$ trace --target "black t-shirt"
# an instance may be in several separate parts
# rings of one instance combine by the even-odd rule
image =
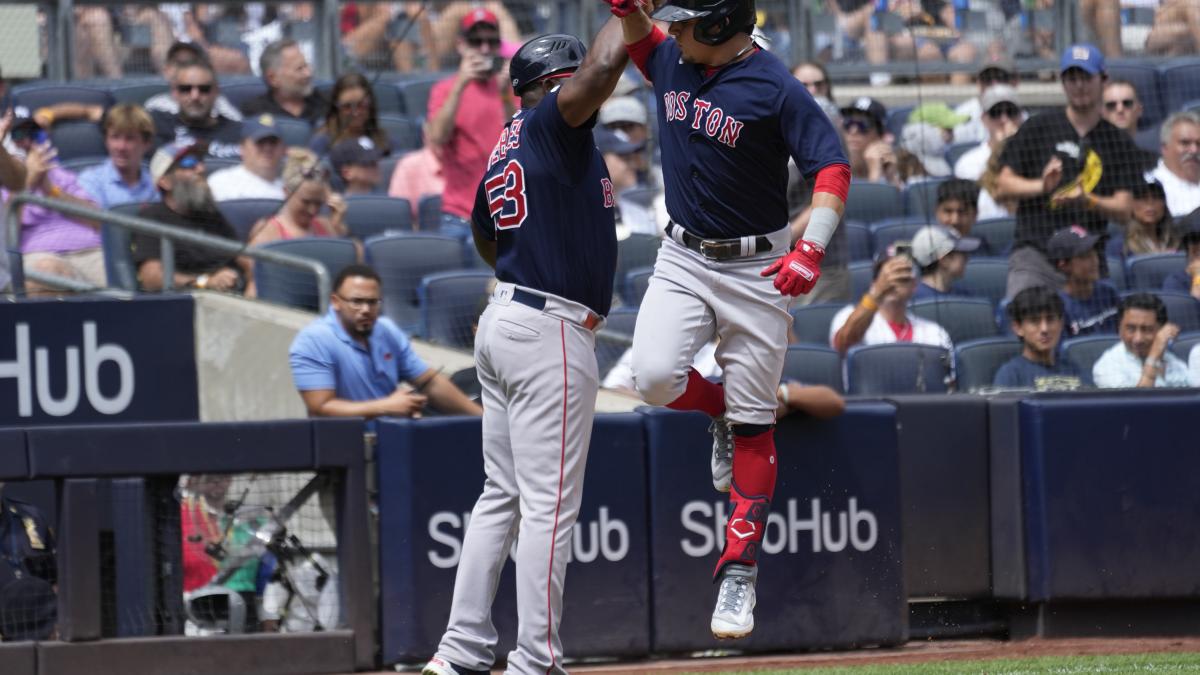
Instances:
[[[146,205],[139,212],[138,216],[170,225],[192,229],[207,234],[237,241],[238,237],[234,229],[219,211],[185,216],[175,212],[161,202]],[[234,258],[228,254],[176,241],[174,245],[176,271],[188,274],[211,273],[225,266],[240,272]],[[160,238],[135,234],[131,242],[134,262],[139,266],[147,260],[160,258]]]
[[[1073,363],[1063,358],[1058,358],[1053,366],[1049,366],[1031,361],[1019,354],[1001,366],[994,377],[994,385],[998,387],[1023,388],[1031,388],[1039,391],[1052,390],[1074,390],[1091,384],[1090,379],[1083,376]]]
[[[298,117],[292,114],[277,103],[275,99],[268,93],[249,100],[241,106],[241,110],[247,118],[266,113],[274,115],[282,118],[299,119],[307,122],[315,128],[324,122],[329,108],[329,102],[319,93],[315,91],[305,99],[304,109]]]
[[[1026,121],[1005,146],[1000,158],[1000,166],[1008,166],[1020,177],[1039,179],[1049,159],[1057,154],[1063,161],[1063,177],[1059,187],[1065,186],[1079,175],[1086,165],[1089,151],[1097,155],[1101,172],[1099,181],[1091,192],[1098,196],[1110,196],[1119,190],[1130,190],[1138,180],[1142,155],[1128,135],[1103,119],[1081,139],[1068,119],[1065,110],[1060,109],[1039,114]],[[1098,212],[1080,208],[1049,208],[1050,194],[1045,194],[1019,201],[1014,249],[1024,245],[1032,245],[1043,251],[1053,231],[1075,224],[1084,226],[1092,234],[1105,234],[1108,221]]]
[[[193,143],[200,140],[209,142],[208,157],[240,159],[241,123],[224,117],[211,118],[211,126],[188,126],[176,115],[154,110],[151,114],[155,128],[155,140],[157,145],[163,145],[175,142],[184,143]]]

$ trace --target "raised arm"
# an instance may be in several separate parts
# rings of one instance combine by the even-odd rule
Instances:
[[[597,34],[592,46],[580,67],[562,86],[558,96],[557,103],[564,120],[573,127],[581,126],[589,120],[612,93],[628,60],[628,55],[622,40],[622,22],[614,17],[607,22]]]

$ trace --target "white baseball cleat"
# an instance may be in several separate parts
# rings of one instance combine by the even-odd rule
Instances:
[[[713,419],[708,431],[713,435],[713,449],[711,463],[713,483],[714,488],[720,492],[729,492],[731,488],[732,466],[734,447],[734,440],[732,426],[725,417],[721,416]]]
[[[421,675],[457,675],[457,672],[452,664],[445,660],[435,656],[429,661],[421,671]]]
[[[737,564],[728,564],[723,573],[717,603],[711,619],[711,632],[716,639],[735,639],[748,636],[753,630],[754,626],[753,610],[756,604],[755,586],[757,574],[757,567]]]

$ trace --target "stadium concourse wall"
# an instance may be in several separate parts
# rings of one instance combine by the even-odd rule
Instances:
[[[356,421],[283,420],[232,423],[200,420],[203,363],[210,360],[196,324],[198,300],[184,296],[122,301],[21,302],[0,305],[0,478],[10,490],[49,485],[47,508],[60,532],[59,642],[0,644],[5,674],[87,672],[332,672],[426,659],[444,627],[462,534],[483,479],[478,419],[450,417],[380,423],[376,459],[379,500],[378,595],[363,568],[370,563],[363,436]],[[1188,432],[1200,409],[1195,390],[1082,394],[913,396],[851,401],[846,415],[825,422],[792,415],[778,426],[780,479],[765,541],[756,634],[736,647],[752,652],[899,644],[917,635],[953,634],[915,625],[916,607],[965,603],[996,608],[1004,630],[1016,635],[1197,633],[1200,553],[1200,457]],[[162,477],[185,472],[329,471],[340,477],[337,541],[341,578],[350,582],[342,612],[349,629],[309,635],[190,638],[129,632],[116,639],[100,636],[95,598],[100,591],[96,538],[106,479],[131,476]],[[565,645],[574,657],[631,657],[712,649],[706,623],[713,599],[712,567],[722,544],[726,498],[712,491],[708,471],[709,438],[703,416],[641,409],[633,413],[601,414],[595,426],[582,513],[574,538],[563,627]],[[515,629],[511,582],[504,582],[497,599],[497,624],[505,650]],[[117,555],[117,584],[155,573],[133,548]],[[146,523],[113,517],[114,538],[138,539]],[[117,595],[123,609],[153,608],[152,599],[136,592]],[[248,329],[233,343],[254,339]]]

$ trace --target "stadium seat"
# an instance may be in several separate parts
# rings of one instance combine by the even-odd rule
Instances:
[[[823,303],[792,307],[791,312],[793,319],[793,332],[796,338],[800,343],[821,345],[828,347],[830,343],[829,331],[833,318],[847,303]]]
[[[858,261],[849,263],[848,268],[851,280],[851,297],[855,301],[868,291],[873,281],[873,261]]]
[[[964,276],[956,285],[974,296],[989,299],[993,304],[998,302],[1005,296],[1008,271],[1008,260],[1004,258],[975,257],[968,260]]]
[[[825,346],[802,344],[794,344],[788,346],[781,379],[794,381],[804,385],[825,385],[840,393],[845,393],[843,378],[841,357],[837,351]]]
[[[280,117],[276,117],[275,122],[281,139],[286,146],[307,148],[313,136],[313,130],[309,123],[303,120]]]
[[[1200,302],[1187,293],[1171,291],[1155,290],[1154,294],[1160,298],[1166,306],[1169,321],[1179,326],[1182,332],[1187,332],[1200,330]],[[1123,298],[1136,292],[1134,291],[1127,291],[1121,294]]]
[[[418,216],[419,228],[423,231],[436,231],[440,229],[442,210],[442,200],[441,195],[433,194],[422,196],[418,204]]]
[[[115,103],[131,103],[142,105],[153,96],[169,92],[169,84],[161,78],[154,78],[143,81],[133,81],[112,86],[109,90]]]
[[[398,92],[401,103],[399,113],[415,117],[422,118],[426,116],[428,111],[428,103],[433,86],[448,74],[443,73],[409,79],[396,82],[395,87]]]
[[[381,159],[378,164],[379,168],[379,180],[376,184],[376,188],[380,194],[387,194],[390,183],[391,177],[394,172],[396,165],[405,153],[401,152],[393,152],[389,155]]]
[[[68,121],[53,125],[50,134],[51,142],[57,151],[59,160],[68,160],[86,157],[105,156],[107,152],[104,135],[99,126],[91,121]]]
[[[398,233],[371,237],[364,242],[365,260],[381,275],[383,290],[383,312],[409,333],[419,328],[420,316],[417,295],[417,289],[423,277],[434,273],[461,269],[463,265],[463,252],[460,240],[433,233]]]
[[[1021,353],[1022,347],[1021,342],[1011,337],[988,337],[955,344],[954,359],[957,391],[967,393],[992,386],[997,370],[1006,362]]]
[[[653,266],[657,258],[658,250],[662,243],[662,238],[656,235],[633,233],[626,238],[618,241],[617,246],[618,252],[614,283],[618,288],[623,284],[626,275],[631,269]]]
[[[84,156],[58,162],[61,167],[78,175],[88,169],[104,163],[108,158],[105,156]]]
[[[247,242],[251,229],[260,219],[275,215],[283,205],[283,200],[273,199],[249,198],[251,199],[236,199],[217,202],[217,207],[233,227],[240,241]]]
[[[12,103],[14,107],[20,106],[28,109],[30,113],[42,107],[63,103],[77,103],[91,105],[99,105],[106,109],[113,104],[113,96],[106,90],[71,84],[34,82],[13,87],[12,92]]]
[[[910,393],[941,393],[947,391],[947,379],[950,373],[950,354],[945,348],[913,343],[894,343],[851,347],[847,355],[846,368],[847,393],[854,395],[880,395]]]
[[[1200,65],[1193,58],[1180,61],[1163,65],[1160,70],[1163,111],[1160,116],[1154,119],[1155,123],[1159,122],[1171,113],[1185,109],[1185,103],[1200,96]],[[1144,128],[1153,125],[1143,123],[1139,125]],[[1144,121],[1146,113],[1142,113]]]
[[[471,366],[456,371],[449,376],[451,382],[470,398],[479,401],[481,396],[482,388],[478,378],[478,374],[475,366]]]
[[[642,267],[629,270],[626,274],[619,290],[622,301],[625,306],[635,307],[639,306],[646,292],[653,271],[653,267]]]
[[[980,220],[971,228],[970,236],[979,238],[985,242],[987,251],[993,256],[1004,256],[1008,254],[1014,241],[1016,217],[1002,217]]]
[[[963,143],[955,143],[949,146],[945,152],[945,159],[952,169],[960,158],[968,151],[980,145],[978,142],[967,142]]]
[[[113,287],[131,291],[137,290],[137,276],[131,250],[131,234],[129,230],[104,222],[101,228],[101,239],[108,285]],[[136,216],[145,204],[141,203],[131,203],[116,206],[110,209],[115,213]]]
[[[385,195],[354,195],[346,198],[347,206],[345,220],[351,236],[362,239],[391,232],[413,232],[412,209],[410,202],[406,199],[390,197]]]
[[[636,323],[636,319],[638,311],[636,307],[623,306],[612,309],[607,317],[603,329],[612,332],[618,333],[632,337]]]
[[[259,299],[316,312],[319,306],[318,289],[315,275],[308,271],[259,260],[255,260],[254,273]],[[257,247],[291,255],[317,260],[323,264],[329,275],[331,282],[342,269],[356,261],[357,253],[354,243],[347,239],[308,237],[299,239],[272,241]]]
[[[1128,288],[1128,282],[1125,267],[1125,261],[1119,257],[1107,256],[1106,258],[1109,275],[1108,281],[1120,291]]]
[[[997,336],[994,305],[991,301],[981,298],[947,296],[913,302],[910,306],[910,310],[914,315],[938,323],[946,330],[954,344],[981,338]]]
[[[469,349],[474,342],[472,325],[487,298],[487,287],[494,277],[491,271],[456,271],[437,273],[424,277],[418,287],[418,300],[420,308],[420,326],[419,335],[431,341],[454,347]]]
[[[1107,62],[1106,69],[1109,78],[1125,80],[1133,85],[1143,106],[1143,113],[1139,123],[1142,128],[1157,126],[1165,117],[1160,72],[1155,66],[1144,63],[1131,62],[1115,59]],[[1186,96],[1189,90],[1181,89],[1180,92]]]
[[[1060,353],[1062,357],[1074,363],[1081,373],[1090,379],[1094,363],[1104,352],[1119,341],[1119,337],[1111,334],[1105,335],[1089,335],[1071,338],[1063,340],[1060,346]]]
[[[1171,344],[1171,351],[1178,357],[1186,361],[1188,361],[1193,348],[1200,343],[1200,331],[1182,332]]]
[[[1186,257],[1184,253],[1158,253],[1132,256],[1126,260],[1126,277],[1129,290],[1155,291],[1160,290],[1166,277],[1175,272],[1184,270],[1186,266]]]
[[[945,179],[938,179],[934,178],[913,183],[904,188],[902,195],[906,215],[923,217],[927,222],[935,222],[936,201],[938,188]]]
[[[412,118],[393,115],[379,115],[378,120],[380,126],[388,135],[392,143],[391,152],[396,153],[404,152],[420,148],[423,144],[422,132],[420,124]]]
[[[849,188],[844,219],[864,222],[870,225],[877,221],[903,214],[903,204],[899,189],[889,184],[852,180]]]
[[[893,134],[897,141],[897,145],[902,135],[903,129],[907,122],[908,118],[915,106],[911,105],[905,106],[895,106],[889,109],[885,121],[885,130]],[[894,13],[877,13],[875,16],[879,18],[891,19],[898,18]]]
[[[595,336],[595,351],[599,376],[602,382],[612,368],[632,345],[632,336],[602,328]]]
[[[897,241],[911,241],[915,232],[928,222],[925,218],[918,216],[906,216],[885,219],[874,223],[871,227],[871,237],[874,257],[886,254],[889,246]]]
[[[220,83],[220,93],[235,107],[242,111],[246,103],[267,93],[267,88],[265,83],[259,79],[230,81],[228,82],[223,79]]]
[[[204,159],[206,175],[211,175],[217,171],[236,166],[240,164],[240,159],[230,158],[219,158],[207,156]]]
[[[870,260],[872,256],[871,231],[865,224],[857,222],[844,222],[841,227],[845,228],[848,251],[847,259],[851,261],[862,260]]]

